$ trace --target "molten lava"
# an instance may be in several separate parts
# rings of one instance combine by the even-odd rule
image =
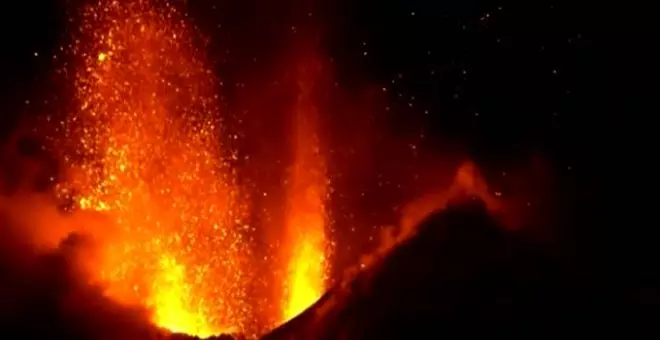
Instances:
[[[325,290],[327,282],[329,243],[326,234],[327,215],[325,205],[328,189],[328,183],[324,161],[320,148],[320,142],[317,134],[318,114],[312,96],[312,90],[315,78],[318,73],[318,63],[313,62],[303,66],[299,81],[299,93],[295,111],[294,133],[294,163],[288,183],[288,201],[286,219],[286,250],[290,251],[288,263],[288,273],[285,285],[285,303],[283,307],[283,319],[287,320],[294,317],[318,300]]]
[[[61,143],[67,178],[59,188],[61,197],[72,198],[79,209],[101,211],[113,220],[116,230],[97,230],[93,232],[103,246],[101,260],[95,264],[98,275],[95,279],[107,287],[107,295],[123,303],[145,305],[153,310],[153,321],[161,327],[203,337],[229,330],[244,331],[244,325],[250,317],[245,288],[248,277],[249,244],[243,240],[250,227],[243,221],[248,209],[239,192],[229,162],[231,154],[222,149],[219,104],[214,75],[193,41],[194,34],[184,15],[168,4],[159,5],[147,0],[98,0],[97,4],[83,8],[78,31],[69,49],[76,61],[75,84],[78,107],[62,124],[63,139]]]

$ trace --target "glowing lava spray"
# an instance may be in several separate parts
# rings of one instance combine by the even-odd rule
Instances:
[[[329,246],[326,230],[327,219],[326,200],[329,189],[324,158],[321,152],[321,146],[317,132],[318,114],[313,97],[314,80],[320,71],[320,65],[316,62],[304,63],[298,80],[299,94],[294,113],[294,129],[293,133],[294,155],[294,163],[287,183],[288,185],[286,221],[286,237],[288,256],[288,273],[285,285],[285,302],[283,308],[283,319],[287,320],[294,317],[318,300],[325,290],[327,282]]]
[[[195,35],[185,16],[172,5],[149,0],[99,0],[96,4],[83,8],[70,50],[75,62],[75,94],[78,106],[61,125],[64,137],[60,144],[67,177],[59,189],[60,195],[72,198],[79,209],[100,211],[110,217],[116,230],[97,231],[103,254],[96,265],[97,280],[107,287],[106,294],[122,303],[143,305],[153,310],[153,321],[164,328],[203,337],[230,330],[244,331],[243,325],[250,316],[245,289],[248,281],[246,260],[250,257],[249,243],[244,240],[248,226],[243,222],[247,208],[239,192],[229,163],[230,153],[222,149],[218,98],[214,75],[196,46]]]

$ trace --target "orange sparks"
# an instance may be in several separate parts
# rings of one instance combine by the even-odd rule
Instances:
[[[97,265],[98,280],[106,286],[108,295],[123,303],[145,305],[153,310],[153,321],[161,327],[203,337],[229,330],[243,331],[250,313],[246,301],[248,243],[243,240],[250,227],[243,222],[247,209],[237,190],[237,185],[220,143],[219,106],[214,77],[193,42],[192,33],[184,16],[169,4],[158,6],[147,0],[98,0],[98,4],[84,8],[75,42],[69,47],[78,64],[75,77],[76,93],[79,106],[63,125],[65,136],[63,157],[68,169],[66,182],[58,189],[62,196],[73,197],[81,209],[101,211],[111,217],[117,230],[96,232],[103,246],[103,258]]]
[[[326,254],[328,246],[325,229],[327,218],[325,204],[328,188],[324,159],[320,153],[320,144],[316,131],[317,112],[311,96],[312,89],[310,76],[314,76],[313,70],[305,68],[299,83],[300,91],[295,111],[294,152],[294,164],[289,181],[286,221],[287,243],[289,249],[288,272],[285,288],[285,304],[283,308],[284,321],[291,319],[318,300],[326,289],[328,259]]]

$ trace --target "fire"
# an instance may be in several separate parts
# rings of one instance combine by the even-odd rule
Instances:
[[[288,281],[288,293],[284,311],[284,319],[288,320],[296,316],[310,306],[319,299],[325,290],[326,272],[326,261],[325,252],[323,246],[325,242],[324,235],[317,231],[306,231],[299,239],[291,259],[290,270]],[[293,223],[305,223],[305,228],[316,229],[323,226],[323,223],[319,221],[307,220]]]
[[[164,325],[172,331],[182,333],[190,333],[192,329],[197,335],[204,337],[214,334],[207,320],[209,316],[201,312],[192,311],[187,307],[185,298],[191,295],[191,285],[186,282],[185,267],[177,263],[173,258],[163,257],[160,262],[162,271],[153,284],[156,287],[150,301],[147,301],[149,305],[157,306],[154,317],[155,324]]]
[[[62,125],[64,136],[61,147],[68,178],[59,188],[60,196],[74,198],[79,209],[100,211],[111,217],[118,230],[96,232],[104,245],[102,260],[96,264],[97,279],[107,287],[107,295],[123,303],[145,305],[153,310],[153,321],[161,327],[203,337],[233,329],[242,330],[250,315],[246,300],[247,264],[251,250],[244,239],[250,228],[244,221],[247,210],[229,163],[231,154],[222,149],[218,98],[213,73],[194,44],[192,31],[183,14],[167,3],[160,5],[148,0],[99,0],[96,4],[82,9],[81,23],[69,50],[76,61],[75,94],[79,106]]]
[[[316,131],[317,112],[311,94],[314,74],[312,64],[303,69],[299,83],[299,94],[295,113],[294,150],[294,164],[289,180],[286,222],[287,241],[290,248],[285,296],[285,304],[283,308],[283,316],[285,320],[293,318],[320,298],[326,287],[328,263],[327,252],[329,243],[327,239],[325,230],[327,218],[325,202],[328,192],[328,184],[324,160],[320,150],[320,143]]]

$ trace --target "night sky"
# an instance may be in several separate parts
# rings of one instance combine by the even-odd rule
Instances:
[[[606,9],[599,5],[543,1],[521,2],[431,1],[344,1],[328,3],[250,1],[190,1],[191,15],[209,39],[219,76],[228,84],[265,81],[299,41],[315,37],[319,51],[331,60],[334,80],[346,97],[356,93],[377,93],[372,112],[383,116],[393,135],[406,139],[422,134],[415,147],[439,153],[455,147],[482,166],[487,177],[497,186],[499,175],[536,157],[543,159],[552,172],[556,206],[554,228],[558,231],[560,248],[582,266],[613,282],[637,283],[656,275],[652,266],[653,234],[652,197],[657,191],[656,124],[651,123],[655,112],[646,106],[644,80],[647,76],[641,23],[630,24],[622,9]],[[50,98],[56,86],[49,82],[52,77],[53,55],[65,35],[66,14],[63,2],[16,2],[4,13],[0,75],[3,137],[22,116],[39,113],[40,98]],[[229,102],[238,90],[226,88]],[[335,124],[351,115],[338,113]]]

